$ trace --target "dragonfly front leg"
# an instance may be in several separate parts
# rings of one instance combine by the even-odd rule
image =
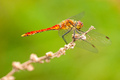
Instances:
[[[76,32],[80,34],[83,34],[79,32],[81,30],[78,31],[76,28]]]

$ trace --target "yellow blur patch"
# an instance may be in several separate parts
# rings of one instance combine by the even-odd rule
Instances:
[[[25,37],[26,35],[27,34],[23,34],[22,36],[21,34],[21,37]]]

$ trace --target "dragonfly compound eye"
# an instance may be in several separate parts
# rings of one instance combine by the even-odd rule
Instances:
[[[76,28],[79,30],[80,29],[83,27],[83,23],[80,21],[78,21],[77,24]]]

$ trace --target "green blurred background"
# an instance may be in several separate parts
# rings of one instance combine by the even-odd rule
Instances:
[[[16,80],[120,80],[120,30],[120,1],[118,0],[0,0],[0,77],[1,77],[5,75],[12,69],[11,65],[13,61],[19,61],[22,63],[27,60],[28,60],[31,53],[35,53],[39,56],[43,56],[47,52],[51,51],[55,52],[59,50],[59,48],[64,46],[65,44],[63,40],[58,36],[58,32],[56,31],[50,31],[37,34],[33,36],[25,37],[21,37],[21,34],[25,33],[29,31],[37,30],[50,27],[61,22],[61,21],[74,15],[84,11],[86,13],[81,21],[84,23],[84,26],[89,27],[94,24],[96,31],[104,34],[110,37],[111,41],[112,41],[112,45],[107,47],[98,47],[99,53],[97,54],[81,49],[82,48],[76,48],[67,51],[65,56],[61,56],[60,58],[56,58],[52,59],[50,63],[46,63],[42,64],[34,63],[35,70],[30,72],[26,71],[20,71],[14,74],[16,78]]]

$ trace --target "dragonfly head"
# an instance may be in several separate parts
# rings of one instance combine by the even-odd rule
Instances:
[[[83,23],[81,21],[77,21],[77,26],[75,27],[79,30],[83,27]]]

